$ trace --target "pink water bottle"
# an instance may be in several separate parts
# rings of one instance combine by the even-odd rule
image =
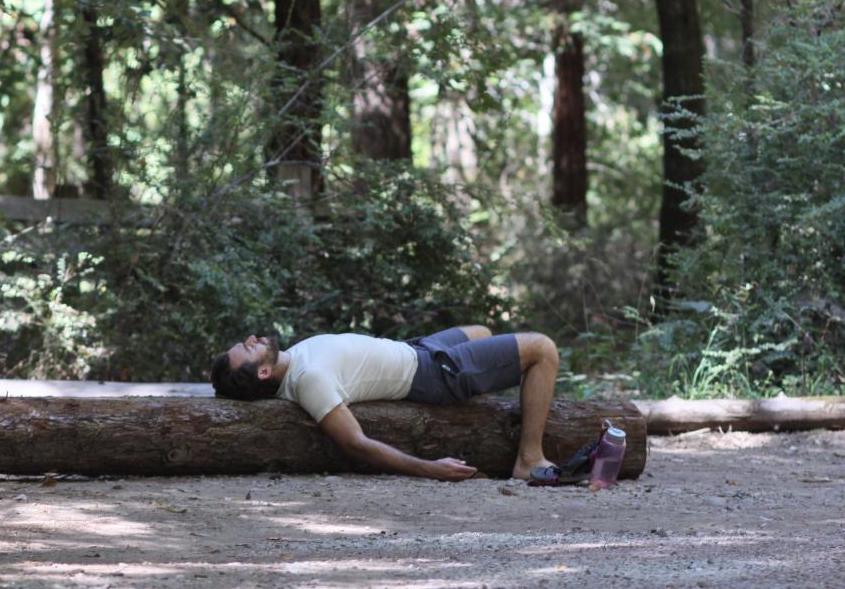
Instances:
[[[590,476],[590,489],[595,490],[604,489],[615,485],[625,453],[626,445],[626,435],[624,431],[609,424],[600,440],[596,453]]]

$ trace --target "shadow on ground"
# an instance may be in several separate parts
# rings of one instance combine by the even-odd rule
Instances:
[[[837,587],[845,554],[845,432],[809,432],[800,434],[711,434],[672,438],[653,438],[645,476],[606,492],[592,493],[584,487],[530,488],[518,481],[474,480],[453,484],[389,476],[205,477],[104,480],[43,486],[33,482],[0,481],[0,587],[411,587],[481,587],[604,586],[613,581],[636,587]]]

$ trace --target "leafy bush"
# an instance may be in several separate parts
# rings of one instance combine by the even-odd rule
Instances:
[[[102,260],[79,248],[67,247],[57,255],[51,252],[55,239],[37,240],[37,244],[18,244],[14,236],[0,230],[5,248],[0,260],[0,350],[0,369],[4,374],[37,377],[71,377],[88,371],[92,362],[102,353],[102,337],[98,330],[98,318],[101,312],[102,284],[96,276]]]
[[[706,169],[703,194],[693,195],[700,208],[704,234],[699,246],[679,257],[678,278],[684,292],[704,301],[680,303],[674,320],[644,333],[639,343],[649,371],[668,369],[674,376],[674,390],[694,396],[707,389],[728,395],[736,391],[762,392],[786,389],[804,394],[840,390],[845,379],[845,193],[842,182],[845,177],[845,75],[841,58],[845,51],[842,16],[823,2],[801,3],[778,18],[767,38],[751,79],[742,67],[716,64],[727,91],[708,95],[709,113],[702,123]],[[668,367],[661,357],[673,357]]]
[[[103,6],[115,24],[105,43],[111,54],[103,78],[120,88],[106,113],[114,166],[114,194],[109,194],[110,223],[101,227],[42,224],[29,226],[0,219],[0,286],[0,372],[27,377],[77,377],[143,380],[205,380],[212,355],[249,333],[278,332],[283,346],[324,331],[355,331],[400,338],[468,321],[496,323],[508,302],[490,294],[491,266],[482,267],[450,189],[407,164],[357,162],[341,151],[347,100],[334,88],[319,113],[285,111],[276,104],[281,88],[300,88],[304,81],[298,69],[278,67],[276,51],[245,41],[226,12],[196,10],[196,23],[155,8],[150,12],[133,5]],[[313,199],[293,196],[281,176],[268,169],[268,145],[296,144],[289,132],[313,127],[340,130],[322,143],[333,154],[320,164],[323,185]],[[349,40],[333,27],[322,28],[319,39],[327,56]],[[340,59],[324,72],[326,85],[343,83]],[[273,38],[260,7],[250,13],[259,34]],[[62,78],[77,98],[82,83],[66,71]]]
[[[152,227],[83,232],[69,227],[43,227],[30,239],[20,235],[2,258],[0,304],[3,350],[11,350],[0,361],[3,373],[44,377],[92,377],[141,380],[203,380],[212,354],[249,333],[277,332],[286,345],[318,332],[350,330],[401,338],[466,321],[494,322],[506,303],[488,293],[489,271],[473,261],[472,244],[453,215],[442,186],[386,164],[375,165],[352,178],[335,178],[324,196],[326,206],[303,209],[285,195],[242,189],[237,196],[181,197],[172,204],[155,206]]]

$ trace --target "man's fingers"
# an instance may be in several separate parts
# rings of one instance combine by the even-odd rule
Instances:
[[[466,464],[467,463],[463,460],[450,457],[448,457],[441,460],[462,464]]]
[[[446,457],[435,461],[444,467],[441,475],[435,477],[443,480],[460,481],[471,477],[477,473],[477,468],[472,466],[467,465],[465,461],[450,457]]]

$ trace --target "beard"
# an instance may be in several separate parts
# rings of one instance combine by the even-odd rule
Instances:
[[[265,344],[266,348],[265,354],[259,363],[268,363],[275,365],[278,360],[279,349],[278,338],[274,337],[268,337],[264,336],[260,341]]]
[[[258,379],[256,393],[259,398],[269,398],[274,396],[281,385],[281,379],[271,376],[265,380]],[[278,361],[279,347],[277,338],[273,337],[262,337],[260,341],[265,344],[267,348],[259,364],[270,364],[275,366]]]

